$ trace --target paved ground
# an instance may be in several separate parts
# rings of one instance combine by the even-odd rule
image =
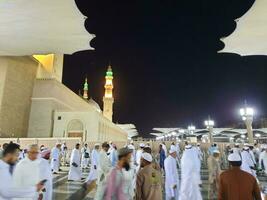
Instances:
[[[54,175],[54,190],[53,192],[54,196],[54,200],[93,200],[94,195],[95,191],[90,192],[92,193],[87,194],[82,187],[82,181],[78,182],[68,182],[67,179],[67,168],[63,168],[63,171],[58,174],[59,175]],[[202,186],[201,190],[203,198],[203,200],[207,200],[208,194],[208,173],[207,169],[202,169],[201,172],[201,177],[203,185]],[[267,185],[267,177],[265,176],[260,176],[258,177],[262,185]],[[87,177],[88,173],[88,171],[83,173],[83,178]]]
[[[86,196],[87,195],[83,188],[82,187],[83,182],[82,181],[76,182],[71,182],[67,181],[68,172],[68,168],[62,168],[62,172],[58,172],[60,173],[56,175],[52,175],[54,176],[53,181],[53,199],[56,200],[83,200]],[[83,174],[83,178],[86,178],[88,174],[88,172],[84,172]]]

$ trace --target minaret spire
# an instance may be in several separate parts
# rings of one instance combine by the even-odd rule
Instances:
[[[87,100],[88,98],[88,87],[87,76],[86,76],[83,89],[83,98]]]
[[[112,121],[113,111],[113,105],[114,101],[113,94],[113,73],[111,65],[109,65],[107,70],[105,78],[106,80],[105,87],[104,85],[105,90],[105,94],[103,98],[104,107],[103,110],[103,115],[111,121]]]

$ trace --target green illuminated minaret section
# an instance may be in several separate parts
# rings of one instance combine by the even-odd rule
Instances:
[[[103,108],[103,115],[111,121],[112,121],[113,113],[113,105],[114,101],[113,94],[113,74],[111,66],[109,66],[107,70],[105,78],[106,80],[105,87],[104,85],[105,90],[105,94],[103,100],[104,105]]]
[[[83,90],[83,97],[84,99],[88,99],[88,85],[87,78],[86,76]]]

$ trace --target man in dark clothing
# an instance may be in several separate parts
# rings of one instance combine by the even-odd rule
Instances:
[[[261,200],[261,195],[259,187],[256,179],[250,174],[246,172],[241,170],[240,167],[242,163],[240,155],[236,153],[233,153],[228,156],[228,160],[230,165],[230,169],[220,174],[219,187],[218,200]]]

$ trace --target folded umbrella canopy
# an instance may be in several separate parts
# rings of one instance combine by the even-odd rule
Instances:
[[[237,27],[235,31],[231,35],[221,40],[225,43],[225,48],[220,52],[230,52],[239,54],[244,56],[247,55],[267,55],[267,42],[266,44],[267,38],[267,0],[256,0],[251,9],[243,16],[237,20]]]
[[[14,56],[18,56],[38,54],[71,54],[78,51],[92,49],[89,44],[94,36],[86,31],[84,24],[86,17],[81,14],[76,5],[74,0],[0,0],[0,55]]]

